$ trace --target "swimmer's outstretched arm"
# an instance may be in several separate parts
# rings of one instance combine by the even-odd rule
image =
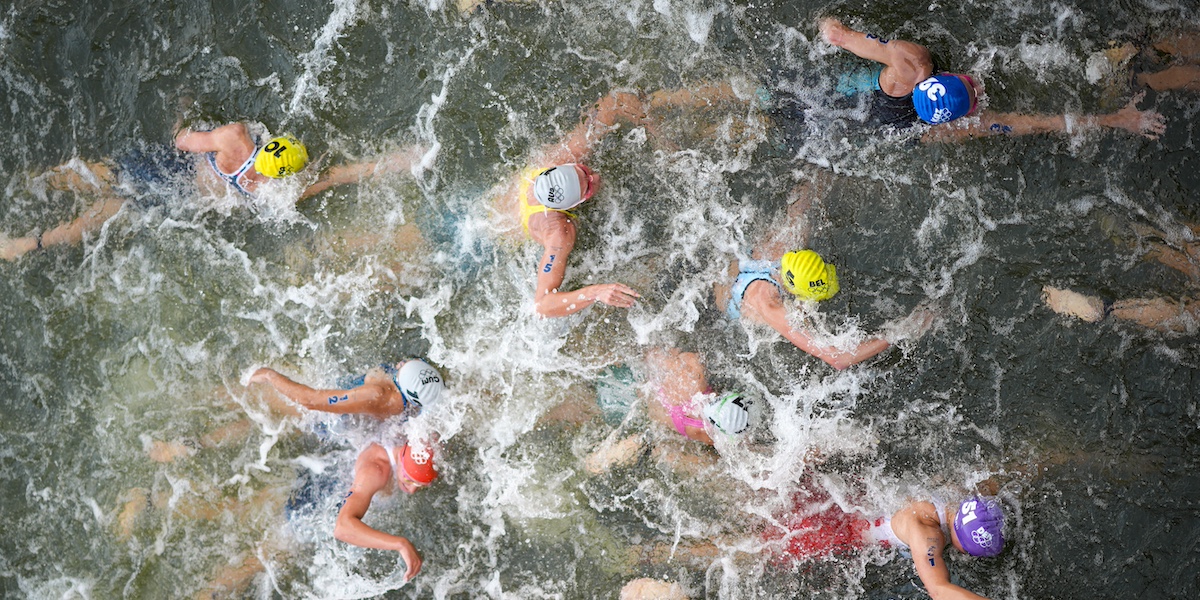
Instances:
[[[819,345],[805,332],[794,329],[788,321],[786,310],[774,286],[765,282],[756,282],[751,284],[747,290],[743,304],[743,313],[748,317],[759,320],[774,329],[800,349],[822,360],[837,370],[843,370],[873,357],[888,349],[892,344],[886,340],[878,337],[868,338],[850,351],[845,351],[835,347]]]
[[[1166,118],[1154,110],[1140,110],[1135,106],[1145,96],[1143,92],[1138,94],[1119,112],[1097,115],[1027,115],[1011,113],[994,113],[986,110],[976,119],[963,119],[959,122],[933,127],[922,139],[927,142],[958,141],[963,139],[996,135],[1025,135],[1042,133],[1063,132],[1070,134],[1087,130],[1103,128],[1121,129],[1153,139],[1160,137],[1166,130]]]
[[[270,368],[260,368],[252,375],[249,382],[267,384],[291,400],[311,410],[342,414],[370,414],[378,412],[381,403],[385,401],[385,392],[381,386],[368,383],[350,390],[326,389],[316,389],[296,382]]]
[[[391,476],[390,462],[386,455],[387,450],[377,444],[373,444],[360,454],[356,462],[354,481],[337,516],[333,536],[343,542],[361,547],[399,552],[407,567],[405,578],[410,579],[419,573],[422,565],[422,559],[410,541],[406,538],[381,532],[365,524],[362,520],[369,508],[374,495],[386,486]]]
[[[650,119],[647,106],[636,94],[614,91],[600,98],[589,115],[560,141],[545,146],[534,155],[533,164],[549,166],[583,162],[591,150],[592,146],[609,133],[617,130],[618,122],[624,122],[632,126],[648,124]]]
[[[386,156],[378,160],[334,166],[323,171],[315,182],[309,186],[302,192],[297,201],[303,200],[339,185],[356,183],[367,177],[396,172],[411,172],[413,165],[417,163],[426,150],[422,146],[413,146]]]
[[[909,546],[916,571],[931,598],[935,600],[988,600],[961,587],[951,583],[949,570],[944,559],[943,554],[947,541],[942,531],[936,508],[930,502],[914,502],[895,513],[890,522],[893,532],[904,543]]]
[[[542,317],[562,317],[576,313],[598,302],[612,306],[625,308],[632,307],[640,295],[630,287],[617,283],[591,285],[572,291],[560,291],[565,276],[567,259],[573,248],[575,236],[573,223],[565,219],[559,231],[552,231],[546,234],[542,260],[538,263],[537,284],[535,294],[535,311]]]

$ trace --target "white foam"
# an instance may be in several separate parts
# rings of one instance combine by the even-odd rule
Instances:
[[[313,48],[299,57],[299,62],[304,69],[294,85],[291,99],[288,103],[288,113],[294,116],[301,115],[311,115],[311,104],[316,103],[323,106],[332,99],[326,87],[319,83],[320,76],[337,65],[329,53],[337,40],[341,38],[344,30],[355,23],[361,15],[358,0],[334,0],[332,12],[313,42]]]

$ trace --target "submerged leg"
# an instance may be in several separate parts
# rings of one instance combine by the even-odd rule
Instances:
[[[1174,300],[1163,298],[1119,300],[1113,303],[1111,313],[1113,317],[1134,322],[1144,327],[1167,333],[1185,333],[1195,330],[1200,312],[1200,301],[1193,299]]]
[[[207,600],[221,598],[237,598],[244,597],[244,592],[255,576],[264,571],[264,566],[256,556],[248,555],[239,564],[228,564],[220,568],[206,587],[194,596],[198,600],[202,599]]]
[[[1148,258],[1155,260],[1168,267],[1179,271],[1194,281],[1200,281],[1200,265],[1196,264],[1197,254],[1200,249],[1189,246],[1186,251],[1178,250],[1161,243],[1151,242],[1151,249],[1144,255]]]
[[[650,578],[640,578],[628,582],[620,591],[619,600],[689,600],[679,584]]]
[[[122,495],[123,503],[115,523],[116,534],[119,540],[128,541],[132,536],[139,517],[143,514],[150,505],[150,491],[143,488],[131,488]]]
[[[99,196],[103,199],[89,207],[77,218],[40,235],[9,239],[0,238],[0,259],[12,261],[27,253],[47,246],[80,243],[84,235],[98,229],[110,218],[118,212],[125,202],[113,189],[114,175],[109,167],[102,163],[89,163],[76,159],[43,173],[32,180],[30,187],[56,191],[65,191],[87,196]]]
[[[1099,297],[1083,295],[1073,291],[1044,286],[1043,300],[1053,311],[1089,322],[1097,322],[1110,315],[1114,318],[1132,322],[1144,327],[1167,333],[1182,333],[1194,331],[1200,318],[1200,300],[1190,298],[1177,301],[1165,298],[1151,298],[1119,300],[1107,305]]]
[[[101,201],[88,208],[81,216],[70,222],[59,226],[41,235],[10,239],[0,241],[0,259],[12,261],[33,250],[55,245],[73,245],[81,242],[85,234],[96,231],[125,205],[125,200],[113,197]]]
[[[1099,297],[1088,296],[1066,289],[1061,289],[1048,286],[1044,286],[1042,300],[1049,308],[1057,313],[1077,318],[1087,322],[1097,322],[1103,319],[1105,315],[1105,309],[1103,301]]]
[[[110,192],[112,186],[115,181],[115,176],[109,166],[99,162],[86,162],[78,159],[74,159],[45,172],[34,179],[35,185],[39,183],[44,184],[49,190],[64,191],[72,191],[78,193]]]
[[[1179,90],[1194,91],[1200,91],[1200,66],[1190,65],[1171,66],[1164,70],[1153,73],[1140,73],[1137,77],[1139,83],[1157,91]]]
[[[584,468],[589,474],[598,475],[619,466],[626,466],[634,463],[640,455],[644,442],[643,436],[639,433],[613,443],[605,442],[584,460]]]
[[[1179,59],[1191,62],[1200,60],[1200,36],[1195,32],[1174,32],[1165,36],[1153,44],[1154,49]]]

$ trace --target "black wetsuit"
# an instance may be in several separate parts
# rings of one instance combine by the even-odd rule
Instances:
[[[904,129],[918,123],[920,120],[915,108],[911,92],[903,97],[893,97],[880,90],[875,90],[873,94],[869,120],[872,125],[881,126],[891,126],[897,129]]]

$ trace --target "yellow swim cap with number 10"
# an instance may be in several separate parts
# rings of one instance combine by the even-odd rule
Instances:
[[[833,297],[839,289],[835,266],[825,262],[819,254],[811,250],[801,250],[786,253],[781,261],[781,271],[784,287],[791,293],[804,300],[822,301]]]
[[[271,140],[259,150],[254,163],[255,169],[260,173],[271,178],[282,178],[293,174],[303,169],[308,164],[308,155],[306,147],[297,139],[290,135],[284,135]]]

